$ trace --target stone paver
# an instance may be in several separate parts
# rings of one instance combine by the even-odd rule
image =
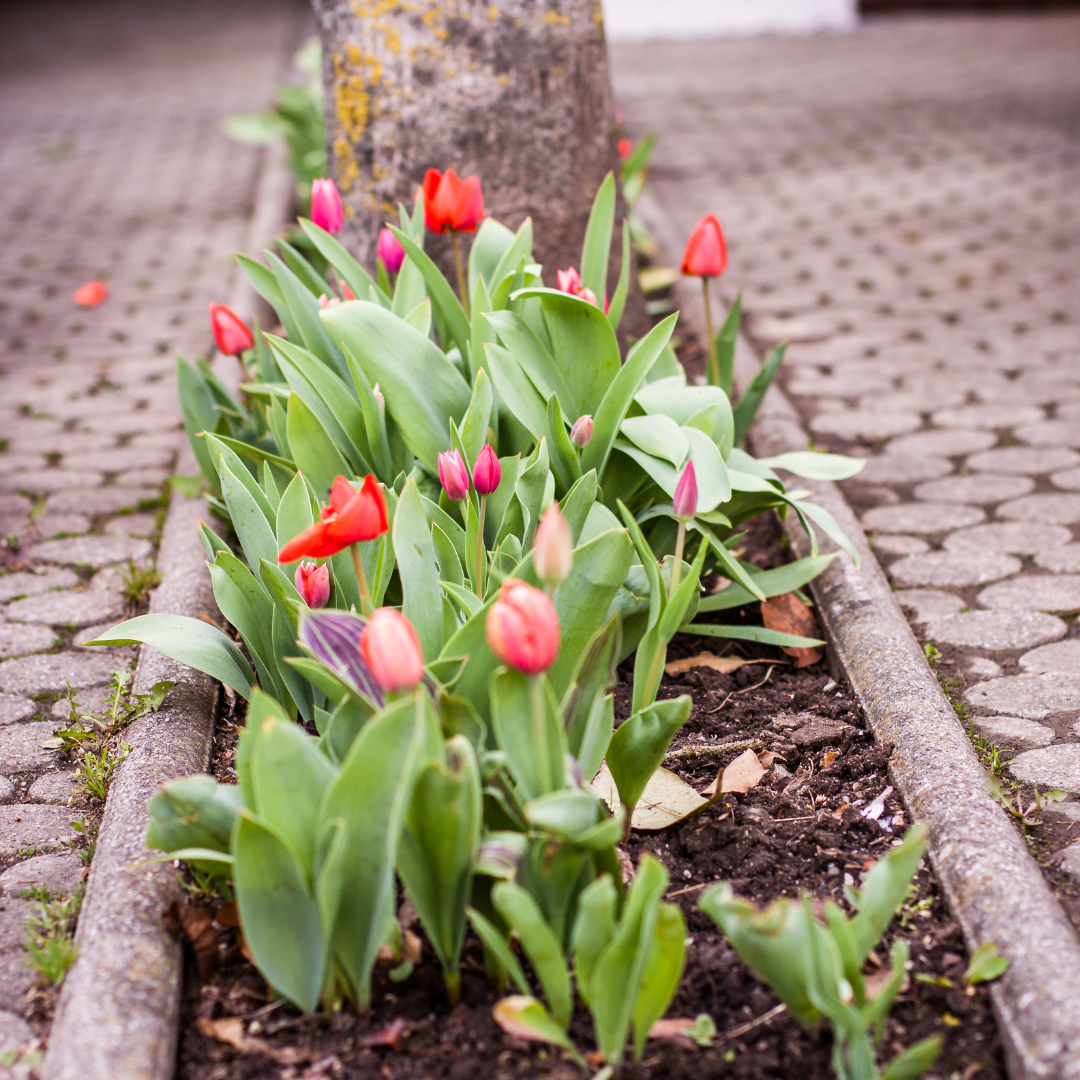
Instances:
[[[781,377],[818,444],[870,458],[864,471],[844,485],[910,616],[927,638],[965,653],[950,671],[978,681],[966,691],[969,708],[1025,721],[1080,710],[1071,660],[1074,615],[1080,608],[1080,192],[1076,179],[1080,134],[1066,103],[1080,98],[1080,16],[1073,12],[1034,18],[934,14],[876,21],[843,38],[615,45],[614,89],[632,135],[650,127],[662,134],[649,190],[684,236],[704,213],[716,212],[725,225],[731,262],[718,287],[726,304],[742,289],[745,329],[761,354],[783,339],[790,341]],[[1028,664],[1052,661],[1067,671],[1007,675],[1022,652]],[[989,737],[1015,748],[999,715]],[[1056,743],[1031,753],[1073,753]]]
[[[55,654],[27,656],[0,662],[0,692],[12,694],[33,695],[47,691],[65,691],[69,685],[77,689],[105,683],[117,666],[115,658],[98,652],[78,653],[64,652]]]
[[[1023,654],[1019,659],[1019,665],[1023,670],[1031,672],[1060,672],[1080,677],[1080,639],[1073,638],[1065,641],[1060,641],[1038,647]]]
[[[65,808],[21,803],[0,807],[0,858],[8,859],[17,854],[21,849],[36,848],[40,851],[55,850],[61,841],[73,837],[69,822],[73,819],[73,812]]]
[[[125,601],[120,595],[106,590],[86,591],[58,591],[43,596],[29,598],[9,604],[4,611],[4,617],[12,621],[81,627],[96,624],[108,620],[118,620],[123,616]]]
[[[16,898],[24,891],[33,886],[47,887],[56,894],[71,894],[82,878],[84,867],[78,855],[72,853],[38,855],[22,861],[0,874],[0,897]]]
[[[99,568],[130,559],[141,560],[152,552],[153,548],[148,540],[125,536],[81,536],[43,542],[32,546],[28,553],[29,557],[46,562],[70,564]]]
[[[24,597],[37,596],[52,590],[71,587],[79,583],[78,575],[70,570],[51,566],[41,568],[35,572],[17,571],[0,577],[0,603],[18,599]]]
[[[1007,767],[1012,776],[1019,780],[1036,785],[1064,790],[1075,793],[1080,792],[1080,744],[1068,743],[1027,751],[1018,755]]]
[[[0,774],[24,773],[49,766],[55,758],[55,751],[44,748],[42,744],[52,738],[54,729],[58,726],[53,722],[34,722],[34,723],[10,725],[0,729]]]
[[[0,726],[14,723],[27,719],[34,714],[36,707],[34,701],[16,694],[0,693]]]
[[[8,658],[45,650],[51,648],[57,640],[54,632],[46,626],[29,626],[18,623],[0,623],[0,658]]]
[[[75,789],[75,773],[72,769],[52,772],[47,772],[38,777],[30,787],[28,793],[29,798],[33,801],[51,805],[69,805]]]
[[[975,717],[974,725],[978,733],[996,743],[1018,747],[1024,749],[1033,749],[1047,746],[1054,741],[1054,732],[1052,728],[1034,721],[1016,717],[992,716]]]

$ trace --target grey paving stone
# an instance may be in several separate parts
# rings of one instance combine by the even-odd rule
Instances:
[[[1036,475],[1066,469],[1080,465],[1080,454],[1065,448],[1043,448],[1014,446],[977,453],[967,458],[965,464],[970,470],[977,471]]]
[[[22,946],[25,940],[25,921],[31,910],[30,904],[24,899],[0,899],[0,1011],[9,1012],[25,1007],[25,994],[34,986],[36,978],[26,962],[26,953]]]
[[[35,495],[42,495],[70,488],[93,488],[100,485],[104,478],[101,472],[77,471],[56,468],[22,472],[0,473],[0,491],[17,492],[27,491]]]
[[[64,691],[69,684],[77,689],[106,683],[117,665],[114,657],[93,652],[80,653],[62,652],[53,654],[37,655],[0,661],[0,692],[12,694],[34,695],[47,691]]]
[[[1044,416],[1043,410],[1034,406],[1002,403],[992,404],[969,405],[959,408],[944,408],[933,413],[932,420],[936,426],[948,428],[1011,428],[1018,424],[1034,423],[1043,420]]]
[[[906,555],[921,554],[929,551],[930,547],[928,543],[920,538],[901,534],[894,534],[882,533],[873,538],[872,545],[876,551],[889,555]]]
[[[170,474],[168,469],[160,468],[148,468],[146,469],[135,469],[119,473],[114,478],[113,483],[122,487],[129,487],[158,486],[164,484],[168,479]]]
[[[11,802],[15,794],[15,788],[13,783],[6,777],[0,776],[0,804]]]
[[[30,558],[57,563],[64,563],[94,567],[101,567],[131,558],[139,560],[150,554],[153,548],[149,541],[132,537],[114,536],[86,536],[60,540],[49,541],[31,546],[28,553]]]
[[[66,535],[79,535],[89,532],[91,525],[89,518],[78,514],[47,512],[34,521],[34,529],[39,539],[46,540]]]
[[[1046,803],[1041,812],[1041,817],[1046,820],[1061,822],[1069,822],[1080,824],[1080,802],[1072,801],[1066,801],[1058,803]]]
[[[906,589],[895,591],[894,595],[901,607],[914,613],[913,622],[923,622],[961,611],[965,605],[962,598],[951,593],[928,589]]]
[[[980,504],[991,504],[1025,495],[1033,490],[1035,483],[1030,477],[1015,475],[984,473],[974,473],[967,475],[949,476],[923,483],[914,489],[913,495],[918,499],[927,501]]]
[[[21,803],[0,807],[0,858],[9,859],[23,849],[35,846],[39,852],[56,850],[62,841],[70,838],[74,835],[69,823],[77,816],[71,809],[37,804]]]
[[[1080,840],[1065,848],[1056,855],[1055,859],[1060,868],[1074,877],[1080,877]]]
[[[18,722],[28,718],[34,714],[36,707],[35,703],[27,698],[17,695],[5,693],[0,693],[0,726]]]
[[[935,431],[919,432],[891,439],[889,446],[889,454],[909,454],[915,456],[942,456],[947,457],[987,450],[997,442],[997,435],[991,432],[968,429],[947,429]]]
[[[1080,680],[1070,676],[1055,674],[1023,674],[1015,676],[1008,676],[979,683],[968,689],[964,695],[965,702],[973,708],[995,713],[1039,720],[1055,714],[1080,711]],[[1074,744],[1080,754],[1080,744]]]
[[[1062,638],[1067,630],[1066,624],[1055,616],[1041,612],[999,611],[969,611],[944,615],[928,620],[924,632],[927,637],[939,643],[964,647],[994,650],[1007,650],[1033,647]]]
[[[69,588],[79,583],[79,576],[71,570],[57,567],[43,567],[34,572],[18,571],[0,577],[0,603],[27,596],[37,596],[54,589]]]
[[[11,1011],[0,1010],[0,1054],[7,1054],[16,1055],[34,1039],[34,1031],[26,1021]],[[10,1069],[11,1080],[22,1080],[15,1075],[14,1069]]]
[[[21,723],[6,726],[0,730],[0,774],[9,775],[30,771],[52,765],[56,759],[56,751],[43,748],[42,743],[51,739],[58,725],[54,721]]]
[[[93,712],[100,715],[100,711],[109,695],[109,688],[105,686],[96,686],[75,690],[75,699],[78,708],[84,711]],[[51,705],[49,715],[61,721],[69,721],[71,713],[71,707],[66,694]]]
[[[1075,793],[1080,792],[1080,743],[1065,743],[1027,751],[1018,755],[1007,767],[1009,772],[1015,779],[1044,788],[1063,790]]]
[[[1071,531],[1063,526],[1033,523],[1025,521],[987,523],[953,532],[943,540],[942,545],[945,550],[958,553],[991,553],[1030,554],[1067,545],[1071,539]]]
[[[932,534],[976,524],[985,520],[985,513],[977,507],[945,503],[915,502],[874,508],[862,514],[862,523],[865,529],[894,533],[913,533]]]
[[[1004,554],[965,552],[961,553],[945,552],[932,552],[927,554],[911,556],[898,560],[889,566],[888,572],[892,580],[900,586],[949,587],[962,587],[985,584],[1016,573],[1021,569],[1021,563],[1014,557]]]
[[[978,716],[973,719],[974,727],[981,735],[997,745],[1006,745],[1027,750],[1048,746],[1054,741],[1055,734],[1052,728],[1034,721],[1017,717],[997,716]]]
[[[1029,495],[1004,503],[997,508],[997,516],[1011,520],[1020,520],[1048,524],[1068,525],[1080,522],[1080,494],[1058,494],[1048,493]]]
[[[1045,446],[1061,446],[1073,448],[1080,447],[1080,423],[1062,420],[1044,421],[1018,426],[1014,432],[1017,439],[1030,445]]]
[[[1066,490],[1080,490],[1080,468],[1072,468],[1051,474],[1050,479],[1053,484],[1057,487]]]
[[[49,888],[55,895],[70,895],[82,879],[84,866],[77,854],[69,853],[38,855],[14,864],[0,875],[0,897],[16,898],[23,892],[34,886]]]
[[[886,453],[870,458],[858,476],[858,481],[862,483],[902,484],[922,481],[944,476],[952,471],[953,465],[945,458],[926,455],[912,456],[893,453]]]
[[[1080,639],[1072,638],[1063,641],[1059,641],[1033,649],[1019,658],[1019,665],[1023,670],[1031,672],[1057,672],[1080,676]]]
[[[49,497],[47,505],[50,510],[87,514],[91,516],[106,514],[112,514],[124,509],[135,508],[141,501],[156,499],[160,494],[154,487],[135,487],[131,486],[117,487],[110,486],[88,490],[81,489],[63,490]]]
[[[77,463],[81,468],[98,469],[107,472],[117,472],[146,467],[162,467],[171,464],[175,451],[138,446],[84,452],[77,455]]]
[[[28,513],[34,504],[24,496],[16,494],[0,494],[0,517],[19,517]]]
[[[28,796],[32,802],[64,806],[69,805],[75,788],[76,774],[74,770],[61,770],[57,771],[46,772],[35,780],[29,789]]]
[[[921,418],[915,413],[896,410],[885,410],[846,409],[819,413],[810,421],[810,427],[813,432],[821,434],[831,434],[845,440],[878,439],[914,431],[922,426]]]
[[[971,656],[967,662],[966,669],[969,674],[981,679],[998,678],[1002,673],[1002,667],[991,659],[980,656]]]
[[[5,617],[12,621],[81,627],[116,619],[123,615],[125,603],[122,597],[115,593],[103,590],[76,590],[55,592],[14,602],[5,609]]]
[[[1038,566],[1055,573],[1080,573],[1080,544],[1074,543],[1040,552],[1035,555],[1034,562]]]
[[[156,516],[148,513],[137,513],[117,516],[108,522],[103,531],[109,535],[123,535],[137,537],[151,537],[156,532],[157,526]]]
[[[0,623],[0,659],[4,659],[43,651],[53,647],[57,640],[55,634],[48,627],[14,622],[12,623]]]
[[[1000,610],[1024,610],[1063,613],[1080,612],[1080,575],[1043,575],[1025,574],[1004,582],[989,586],[978,595],[978,602],[982,607]]]

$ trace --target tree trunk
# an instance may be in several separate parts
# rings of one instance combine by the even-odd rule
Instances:
[[[396,216],[399,201],[410,207],[427,167],[481,177],[486,212],[515,230],[528,215],[534,220],[535,256],[544,265],[547,284],[555,286],[555,269],[578,265],[593,195],[609,169],[619,175],[614,111],[600,0],[313,0],[323,44],[329,162],[348,210],[342,239],[364,264],[372,265],[379,227]],[[635,274],[627,322],[640,330],[643,312]],[[445,239],[431,238],[429,253],[446,266]],[[620,262],[619,224],[625,211],[620,191],[613,263]]]

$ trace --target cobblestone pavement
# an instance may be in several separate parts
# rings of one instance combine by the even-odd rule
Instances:
[[[207,302],[226,299],[232,279],[231,251],[242,244],[260,159],[259,152],[227,141],[217,128],[223,114],[265,106],[300,30],[303,7],[288,0],[232,4],[103,2],[91,6],[47,0],[41,4],[4,7],[0,19],[0,383],[0,852],[0,1056],[0,1078],[34,1035],[33,975],[25,963],[22,890],[38,882],[66,892],[81,880],[83,864],[71,847],[73,818],[94,816],[92,803],[73,797],[74,773],[57,765],[47,742],[70,712],[64,695],[70,684],[85,707],[99,707],[111,672],[128,664],[135,650],[82,650],[79,644],[125,616],[124,576],[130,566],[152,563],[166,480],[183,439],[172,373],[176,351],[199,354],[209,345]],[[110,298],[98,308],[82,309],[72,303],[72,290],[92,277],[108,282]]]
[[[760,350],[789,339],[784,380],[818,444],[872,457],[863,474],[844,485],[921,639],[940,651],[939,671],[962,697],[981,735],[1016,755],[1009,769],[1019,779],[1080,794],[1080,440],[1080,108],[1080,16],[1059,14],[1034,17],[922,17],[873,21],[849,36],[614,47],[616,97],[634,135],[649,127],[660,133],[650,189],[684,232],[706,211],[720,215],[730,243],[730,268],[721,282],[726,301],[743,287],[748,332]],[[1080,822],[1080,803],[1069,802],[1057,814]],[[1080,874],[1080,843],[1064,860]]]

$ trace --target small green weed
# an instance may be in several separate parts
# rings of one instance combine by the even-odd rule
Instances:
[[[77,790],[97,798],[102,801],[106,799],[109,786],[117,768],[130,754],[132,747],[126,743],[120,743],[116,750],[109,743],[105,742],[98,753],[91,749],[85,751],[77,768]]]
[[[17,858],[20,860],[32,857],[37,854],[37,849],[36,845],[25,845],[27,846],[20,847],[17,852]]]
[[[31,890],[37,894],[30,897],[36,908],[26,921],[28,936],[23,946],[29,955],[28,964],[45,983],[59,987],[75,958],[77,948],[72,937],[82,901],[84,888],[81,884],[69,897],[52,896],[47,889]]]
[[[138,565],[133,558],[129,558],[128,565],[122,572],[122,582],[120,591],[130,608],[136,608],[147,599],[151,591],[160,584],[161,578],[154,564]]]

